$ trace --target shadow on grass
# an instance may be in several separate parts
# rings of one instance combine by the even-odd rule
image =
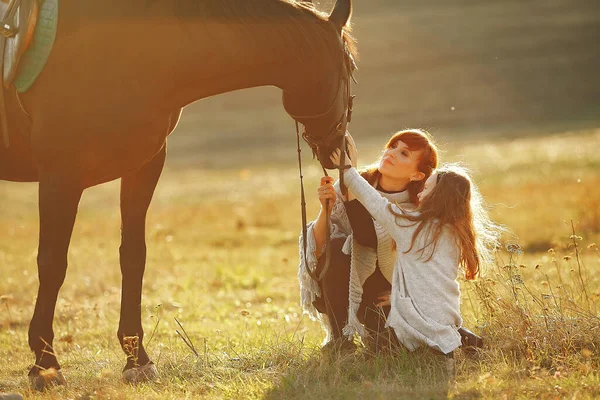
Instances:
[[[384,399],[446,399],[454,374],[454,361],[438,356],[433,355],[427,351],[418,351],[411,353],[402,351],[389,355],[373,355],[365,350],[361,350],[351,355],[342,355],[333,359],[328,359],[318,352],[316,352],[303,361],[292,366],[281,376],[280,382],[264,395],[264,399]]]

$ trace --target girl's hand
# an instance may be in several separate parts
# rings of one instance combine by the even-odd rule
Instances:
[[[385,295],[377,298],[378,301],[380,302],[375,305],[379,307],[390,306],[391,304],[390,299],[390,295]]]
[[[329,212],[333,208],[337,195],[335,189],[333,185],[334,180],[333,177],[327,176],[321,178],[321,184],[318,190],[318,197],[321,204],[322,209],[326,209],[326,200],[329,200]]]
[[[339,167],[340,163],[340,158],[341,153],[340,149],[337,149],[332,152],[330,159],[334,165]],[[349,157],[345,157],[345,166],[349,166],[350,167],[352,166],[352,162]]]
[[[358,166],[357,159],[358,159],[358,155],[356,146],[354,140],[348,131],[346,134],[347,148],[348,152],[347,153],[351,161],[351,165],[355,168]]]

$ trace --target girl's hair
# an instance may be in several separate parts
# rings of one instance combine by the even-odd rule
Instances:
[[[423,130],[417,129],[410,129],[397,132],[389,139],[384,148],[384,151],[392,147],[399,140],[406,144],[410,151],[415,151],[422,150],[423,152],[417,167],[419,171],[426,175],[421,181],[412,181],[408,184],[407,188],[411,202],[414,204],[418,203],[417,194],[422,191],[426,180],[438,166],[438,151],[433,139],[430,134]],[[361,172],[362,177],[368,181],[372,185],[382,176],[378,170],[379,160],[377,162],[366,167]]]
[[[502,228],[491,221],[480,194],[465,168],[455,165],[447,165],[437,171],[437,183],[432,190],[423,200],[418,208],[419,214],[405,214],[397,213],[390,207],[391,212],[397,217],[418,223],[418,227],[413,235],[410,248],[404,253],[409,252],[414,247],[417,236],[425,229],[425,245],[419,250],[423,256],[426,247],[432,247],[428,260],[432,257],[443,229],[447,226],[451,229],[460,249],[460,263],[464,269],[466,280],[475,279],[479,275],[482,266],[491,264],[493,260],[493,251],[498,244]]]

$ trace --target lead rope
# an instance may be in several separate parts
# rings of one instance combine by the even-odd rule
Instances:
[[[330,241],[331,243],[330,220],[329,199],[326,200],[325,208],[326,216],[326,222],[325,263],[321,272],[317,276],[317,266],[313,272],[308,265],[306,253],[307,243],[306,245],[307,230],[306,203],[303,181],[300,140],[300,133],[298,120],[295,121],[297,140],[297,148],[299,169],[301,192],[302,231],[303,253],[304,262],[306,271],[311,278],[318,283],[324,278],[330,265],[331,255],[331,250]],[[350,167],[345,165],[347,146],[346,134],[344,131],[340,147],[341,152],[340,157],[340,165],[338,166],[339,174],[340,188],[343,196],[347,196],[348,189],[344,182],[344,171]],[[352,119],[353,102],[355,96],[351,95],[349,81],[346,88],[348,101],[346,117],[346,128]],[[321,161],[318,159],[318,155],[313,148],[313,153],[321,165],[325,176],[329,176]],[[350,71],[350,76],[356,84],[356,81]]]
[[[306,236],[307,238],[307,227],[306,206],[305,193],[303,183],[303,179],[301,157],[300,136],[298,123],[296,120],[297,147],[299,170],[300,177],[301,197],[302,227],[303,257],[306,271],[312,279],[317,282],[321,282],[329,267],[331,257],[330,242],[330,228],[329,221],[330,217],[329,204],[329,199],[326,200],[326,235],[325,264],[320,274],[317,275],[316,271],[311,271],[307,261],[306,251],[307,247]],[[327,172],[323,167],[324,176],[328,176]]]
[[[325,276],[330,265],[331,255],[331,243],[330,220],[329,199],[326,199],[325,210],[326,216],[325,263],[321,272],[317,276],[316,267],[315,271],[311,271],[307,262],[306,253],[307,243],[306,245],[307,229],[306,204],[303,182],[303,178],[301,158],[300,136],[298,124],[296,121],[297,147],[301,193],[302,232],[303,254],[305,268],[310,277],[317,282],[321,282]],[[345,166],[346,150],[341,152],[339,169],[340,188],[343,195],[347,196],[347,188],[344,183],[344,171],[351,167]],[[341,149],[346,149],[346,134],[342,138]],[[320,161],[324,176],[329,176],[326,170]],[[318,155],[315,155],[318,160]]]

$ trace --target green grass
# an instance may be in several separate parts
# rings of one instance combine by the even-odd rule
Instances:
[[[68,274],[60,294],[55,321],[55,347],[70,385],[39,394],[28,391],[26,373],[34,359],[27,345],[27,327],[32,314],[37,284],[36,266],[37,222],[36,185],[0,182],[0,193],[5,205],[0,211],[0,261],[4,277],[0,282],[0,349],[0,391],[18,391],[33,399],[92,398],[374,398],[429,398],[439,396],[439,387],[429,387],[439,374],[428,362],[403,354],[395,358],[365,358],[363,351],[354,359],[329,363],[320,355],[321,326],[302,315],[299,305],[299,290],[296,278],[300,221],[298,177],[293,160],[275,167],[249,164],[243,169],[202,169],[168,168],[163,175],[148,216],[148,257],[142,315],[149,352],[161,372],[160,382],[133,387],[119,380],[124,358],[116,337],[120,302],[118,183],[92,188],[84,194],[71,243]],[[596,173],[600,157],[598,131],[582,131],[531,139],[446,145],[443,161],[462,161],[471,167],[486,199],[494,205],[493,216],[514,231],[526,253],[516,258],[502,250],[498,263],[478,284],[462,282],[462,309],[466,326],[484,335],[489,346],[476,360],[457,354],[457,379],[449,394],[455,398],[595,398],[600,393],[598,312],[595,306],[600,296],[600,281],[595,272],[600,265],[600,255],[592,243],[599,240],[600,185]],[[314,195],[320,172],[314,162],[305,166],[309,216],[315,215],[319,205]],[[360,160],[371,160],[379,153],[379,143],[359,138]],[[176,317],[183,325],[200,355],[196,356],[176,334]],[[583,266],[579,268],[570,236],[573,219]],[[231,152],[244,160],[244,151]]]

